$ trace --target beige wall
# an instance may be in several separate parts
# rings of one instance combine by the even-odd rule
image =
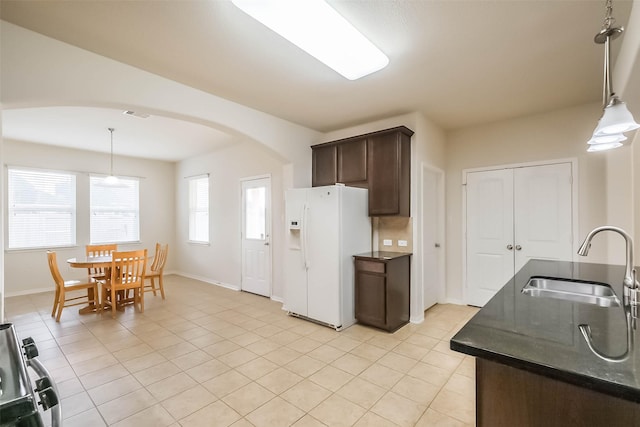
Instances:
[[[3,143],[3,163],[10,166],[19,166],[77,172],[77,231],[75,247],[57,249],[60,271],[65,278],[82,276],[84,272],[68,267],[63,260],[85,254],[84,246],[89,243],[89,172],[106,174],[109,161],[109,154],[91,152],[22,142],[10,141],[5,139]],[[153,253],[156,242],[170,243],[170,251],[166,269],[170,272],[176,264],[172,249],[175,243],[174,234],[175,217],[174,196],[175,192],[174,183],[175,167],[173,163],[115,156],[114,161],[115,174],[140,177],[140,244],[120,245],[124,249],[139,249],[146,248]],[[36,250],[5,251],[4,279],[6,296],[29,293],[53,289],[53,284],[46,261],[46,249]],[[3,178],[6,173],[6,168],[2,168]]]
[[[463,250],[462,173],[463,169],[557,159],[578,158],[578,236],[574,236],[575,247],[588,231],[607,222],[609,214],[607,192],[620,183],[617,179],[626,179],[628,173],[623,166],[615,172],[617,184],[607,184],[607,168],[610,164],[609,157],[631,158],[631,147],[624,147],[610,152],[586,153],[586,143],[601,113],[600,104],[591,104],[573,108],[468,128],[451,132],[447,136],[446,167],[447,245],[447,276],[446,299],[453,302],[463,302]],[[607,262],[607,244],[594,245],[587,260],[593,262]],[[622,210],[631,208],[629,199],[626,204],[617,205]],[[627,190],[622,190],[622,195],[614,196],[619,203]]]
[[[176,188],[175,207],[177,214],[175,226],[176,232],[176,256],[181,274],[190,277],[240,290],[241,282],[241,178],[270,175],[271,181],[272,217],[271,244],[273,261],[272,284],[272,298],[281,300],[283,293],[283,274],[282,270],[284,226],[284,190],[283,171],[285,164],[281,158],[264,146],[249,141],[245,141],[224,149],[214,151],[205,155],[178,162],[176,169],[175,184]],[[205,173],[210,173],[210,245],[188,244],[188,198],[186,177]],[[311,149],[307,154],[311,158]]]

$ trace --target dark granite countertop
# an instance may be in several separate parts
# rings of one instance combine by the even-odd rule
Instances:
[[[627,350],[627,324],[624,307],[605,307],[523,294],[521,290],[532,276],[543,276],[602,282],[611,285],[622,304],[622,282],[624,275],[624,266],[537,260],[531,260],[451,339],[450,346],[452,350],[501,363],[625,399],[640,402],[640,320],[632,335],[635,347],[630,357],[622,362],[608,362],[595,355],[588,347],[578,328],[580,324],[590,324],[594,346],[602,353],[611,356],[622,356]]]
[[[386,251],[372,251],[354,255],[354,258],[372,259],[386,261],[384,260],[389,260],[400,257],[413,255],[410,253],[406,253]]]

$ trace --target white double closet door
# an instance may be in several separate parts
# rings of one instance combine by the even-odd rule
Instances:
[[[530,259],[573,260],[573,239],[572,162],[546,165],[473,172],[466,173],[466,303],[482,307]]]

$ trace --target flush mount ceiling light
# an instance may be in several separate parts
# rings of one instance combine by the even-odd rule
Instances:
[[[122,112],[125,115],[132,116],[145,119],[150,117],[150,115],[146,113],[138,112],[130,110],[126,110]]]
[[[390,62],[387,56],[323,0],[231,0],[238,8],[339,73],[349,80],[355,80],[384,68]]]
[[[113,133],[115,129],[113,128],[107,128],[110,133],[110,175],[105,178],[104,180],[105,184],[112,185],[116,184],[118,183],[118,179],[113,173]]]
[[[612,16],[612,0],[606,0],[606,14],[601,30],[594,38],[595,43],[605,45],[604,66],[603,99],[603,103],[604,111],[592,136],[588,143],[589,147],[587,151],[591,152],[596,151],[602,151],[623,146],[622,141],[628,139],[622,133],[640,128],[640,124],[636,123],[632,115],[628,110],[625,103],[620,100],[613,90],[611,78],[610,49],[610,41],[615,39],[623,33],[624,29],[621,27],[612,27],[615,20]]]

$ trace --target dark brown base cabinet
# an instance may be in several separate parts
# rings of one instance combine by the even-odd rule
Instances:
[[[596,427],[631,426],[640,427],[640,403],[626,400],[495,362],[476,357],[476,422],[478,427],[544,426],[549,427],[581,426]]]
[[[410,311],[410,254],[406,254],[387,252],[374,252],[355,256],[355,317],[359,323],[383,329],[392,332],[409,322]]]
[[[369,189],[369,216],[410,216],[411,137],[414,131],[402,126],[312,146],[312,186],[332,185],[337,183]]]

